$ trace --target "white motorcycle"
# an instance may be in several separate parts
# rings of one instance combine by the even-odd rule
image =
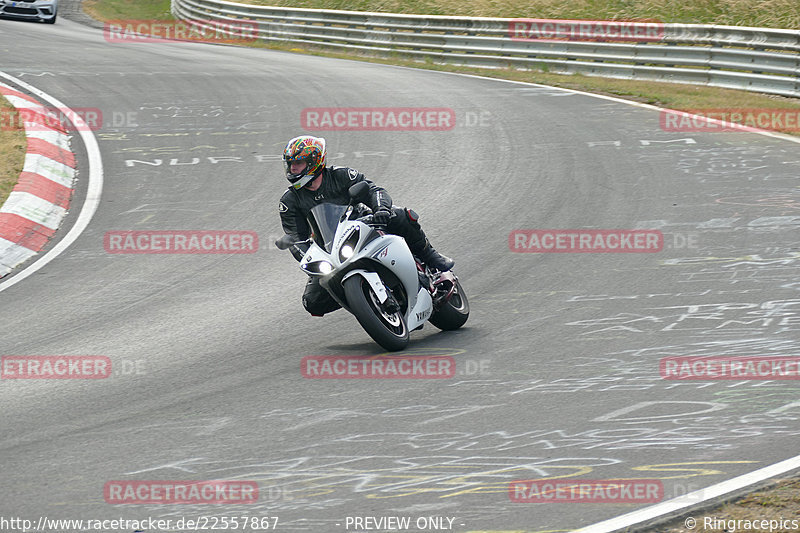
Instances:
[[[441,330],[453,330],[462,326],[469,317],[469,303],[458,279],[452,272],[441,272],[425,265],[415,258],[402,237],[382,232],[380,226],[373,223],[369,209],[355,200],[364,197],[369,186],[362,182],[350,188],[351,204],[346,206],[323,202],[311,209],[308,219],[312,232],[311,238],[297,243],[287,234],[275,243],[282,250],[294,245],[307,243],[311,244],[300,264],[300,268],[309,275],[319,277],[320,283],[340,305],[352,313],[366,332],[387,351],[403,350],[409,342],[409,332],[421,328],[427,320]]]

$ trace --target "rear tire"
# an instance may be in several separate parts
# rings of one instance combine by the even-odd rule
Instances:
[[[429,322],[441,330],[454,330],[460,328],[467,320],[469,316],[469,303],[466,295],[457,279],[455,289],[448,302],[431,315]]]
[[[378,307],[378,301],[369,283],[361,276],[357,274],[345,280],[343,286],[349,309],[355,316],[362,327],[370,336],[376,342],[388,351],[396,351],[405,349],[409,340],[409,333],[402,311],[389,315]]]

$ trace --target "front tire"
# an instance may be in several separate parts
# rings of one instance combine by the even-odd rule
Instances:
[[[458,280],[456,280],[455,289],[449,300],[430,316],[429,322],[441,330],[454,330],[460,328],[467,320],[469,316],[469,303],[466,295]]]
[[[405,349],[409,339],[409,332],[402,311],[390,314],[381,309],[376,296],[369,283],[361,275],[355,275],[345,280],[343,286],[348,306],[362,327],[370,336],[376,342],[388,351],[396,351]]]
[[[55,24],[57,17],[57,15],[55,15],[50,19],[44,19],[41,21],[47,24]]]

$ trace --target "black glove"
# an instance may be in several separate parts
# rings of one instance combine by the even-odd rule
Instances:
[[[392,211],[385,207],[379,207],[373,214],[373,221],[375,224],[386,225],[388,224],[390,219],[393,215]]]

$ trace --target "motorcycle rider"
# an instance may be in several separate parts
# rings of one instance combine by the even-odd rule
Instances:
[[[325,167],[326,149],[325,139],[311,136],[299,136],[290,140],[284,149],[283,158],[286,176],[291,185],[281,198],[279,205],[279,211],[284,232],[297,241],[307,240],[311,233],[306,216],[315,205],[325,202],[346,206],[351,200],[348,191],[351,186],[362,181],[369,183],[369,206],[373,212],[373,221],[378,224],[385,224],[387,232],[403,237],[412,253],[430,267],[446,272],[454,266],[453,260],[438,253],[430,244],[418,222],[418,215],[411,209],[393,206],[391,198],[383,188],[376,185],[354,169],[346,167]],[[312,316],[321,316],[341,307],[320,284],[317,278],[310,277],[303,294],[303,305]],[[295,244],[290,249],[295,259],[301,261],[310,244]]]

